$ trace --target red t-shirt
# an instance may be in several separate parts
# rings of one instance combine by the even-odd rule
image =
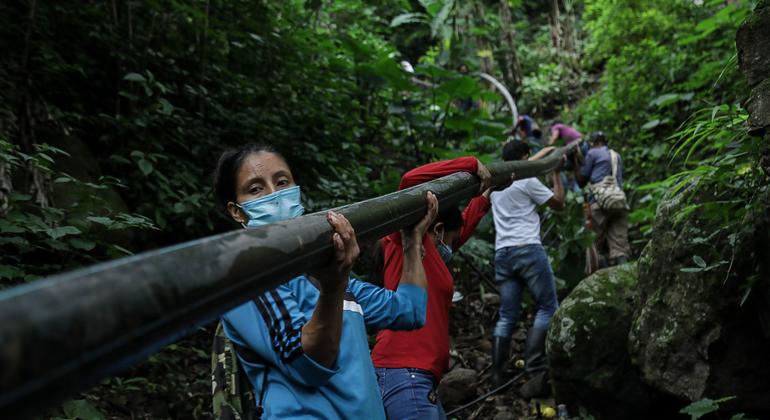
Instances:
[[[431,239],[427,234],[422,240],[425,251],[423,263],[428,283],[428,296],[426,322],[422,328],[410,331],[399,331],[383,330],[377,335],[376,343],[371,355],[374,366],[384,368],[417,368],[430,371],[438,382],[449,365],[449,313],[454,287],[452,277]],[[477,160],[473,157],[463,157],[452,160],[431,163],[409,171],[402,178],[399,189],[406,188],[457,172],[466,172],[475,173],[477,169]],[[384,238],[383,242],[384,264],[384,286],[388,289],[395,290],[400,280],[403,263],[403,253],[400,234],[396,232]],[[481,195],[471,200],[463,212],[464,225],[461,230],[458,247],[467,241],[482,218],[490,208],[490,201]]]

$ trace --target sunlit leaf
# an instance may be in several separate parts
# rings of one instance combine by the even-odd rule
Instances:
[[[390,23],[390,27],[397,27],[405,24],[418,23],[428,23],[428,17],[423,13],[404,13],[393,18]]]

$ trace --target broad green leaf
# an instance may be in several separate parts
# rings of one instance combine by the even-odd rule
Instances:
[[[92,216],[90,216],[86,218],[86,219],[92,222],[103,225],[108,227],[113,224],[114,224],[114,220],[108,217]]]
[[[23,233],[27,231],[22,226],[9,222],[11,221],[1,220],[0,218],[0,233]]]
[[[40,153],[36,153],[35,156],[51,163],[54,163],[54,159],[50,156],[48,154],[42,153],[38,152]]]
[[[692,259],[693,259],[694,263],[699,267],[704,268],[708,265],[707,264],[703,258],[697,255],[694,255]]]
[[[137,163],[139,168],[142,173],[146,176],[153,172],[154,168],[151,162],[145,159],[140,159]]]
[[[136,73],[129,73],[125,75],[123,79],[128,81],[139,82],[146,82],[146,78],[140,74]]]
[[[661,108],[665,107],[679,101],[688,101],[692,100],[694,96],[694,92],[689,92],[685,93],[672,93],[661,95],[652,100],[650,103],[651,106],[655,106]]]
[[[51,238],[43,240],[43,244],[54,250],[65,252],[69,252],[72,250],[71,249],[68,244],[64,242],[57,239],[49,239]]]
[[[159,98],[158,101],[159,102],[161,106],[159,112],[164,115],[171,115],[174,109],[174,107],[169,101],[164,98]]]
[[[73,235],[83,233],[79,229],[73,226],[60,226],[62,227],[51,228],[46,230],[46,233],[53,239],[57,239],[67,235]]]
[[[444,3],[444,0],[419,0],[420,4],[424,7],[430,16],[435,16],[439,11],[442,7]]]
[[[714,400],[707,398],[694,402],[682,409],[680,413],[691,415],[691,420],[695,420],[699,419],[707,414],[718,411],[721,403],[734,399],[736,397],[732,396]]]
[[[450,25],[446,22],[455,4],[455,0],[443,0],[443,5],[438,13],[430,13],[433,17],[431,24],[431,33],[434,37],[443,32],[442,38],[448,39],[452,29]]]
[[[390,27],[397,27],[405,24],[418,23],[427,23],[428,19],[424,13],[404,13],[393,18],[390,24]]]
[[[6,265],[0,265],[0,278],[6,278],[10,279],[19,278],[23,278],[25,274],[24,272],[15,267],[10,266]]]
[[[89,251],[95,248],[96,243],[91,241],[79,238],[71,238],[68,242],[73,248],[82,250]]]
[[[658,126],[662,123],[660,119],[656,119],[649,121],[641,126],[641,130],[649,130]]]
[[[106,418],[96,407],[86,400],[68,400],[61,406],[66,416],[83,420],[105,420]]]

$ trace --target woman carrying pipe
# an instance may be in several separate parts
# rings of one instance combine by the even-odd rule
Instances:
[[[351,268],[359,253],[355,232],[345,217],[330,210],[326,219],[333,229],[334,256],[325,267],[294,279],[276,288],[263,293],[224,314],[221,320],[225,335],[233,342],[239,360],[255,391],[258,416],[266,418],[351,418],[384,419],[385,415],[367,343],[366,327],[406,330],[422,327],[425,321],[426,303],[426,276],[421,262],[422,238],[437,213],[438,203],[433,193],[427,193],[427,215],[412,228],[402,233],[405,240],[400,286],[393,292],[349,277]],[[215,174],[214,188],[217,200],[231,218],[247,229],[300,216],[304,210],[300,202],[300,190],[285,159],[269,146],[250,144],[235,150],[227,151],[220,157]]]

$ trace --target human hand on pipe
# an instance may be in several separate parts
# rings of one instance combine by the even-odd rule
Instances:
[[[330,210],[326,216],[328,222],[334,230],[332,237],[334,252],[334,256],[327,265],[309,274],[318,280],[323,291],[333,291],[346,288],[352,267],[360,252],[354,229],[348,220],[343,215]]]
[[[476,176],[480,179],[480,184],[479,193],[483,193],[484,191],[488,189],[491,183],[491,175],[490,171],[485,167],[481,161],[477,159],[477,167]]]
[[[439,205],[438,200],[434,193],[430,191],[426,192],[427,209],[425,215],[417,224],[409,228],[401,230],[401,234],[405,256],[408,255],[408,251],[413,247],[419,247],[420,257],[424,257],[424,250],[422,247],[422,239],[430,226],[432,225],[438,212]]]

